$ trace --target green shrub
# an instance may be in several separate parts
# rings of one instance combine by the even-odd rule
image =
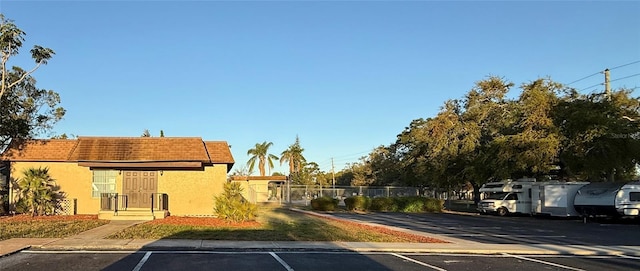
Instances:
[[[393,198],[385,197],[380,197],[376,198],[372,198],[370,206],[370,210],[375,211],[388,211],[393,212],[398,211],[398,207],[397,203]]]
[[[405,197],[397,198],[396,197],[400,212],[414,213],[419,212],[441,212],[443,203],[443,201],[437,199],[415,196],[410,197]]]
[[[367,210],[369,209],[371,204],[371,200],[369,197],[361,196],[352,196],[354,197],[349,197],[344,199],[345,204],[346,208],[350,211],[358,210],[362,211]]]
[[[386,197],[374,198],[371,201],[369,209],[373,211],[404,212],[408,213],[429,212],[442,212],[443,201],[441,200],[416,196],[410,197],[396,197],[390,198]]]
[[[426,198],[414,196],[415,197],[403,197],[395,198],[399,208],[398,208],[400,212],[410,213],[414,213],[423,212],[425,209],[426,202]]]
[[[444,200],[437,199],[433,198],[427,198],[425,207],[425,211],[428,212],[434,213],[438,213],[442,212],[443,207],[444,203]]]
[[[340,200],[329,197],[318,197],[320,198],[312,199],[311,202],[311,206],[313,210],[324,211],[334,211],[338,205],[339,201]]]
[[[229,182],[224,184],[223,188],[224,190],[222,195],[214,197],[215,203],[214,211],[218,216],[220,218],[236,222],[241,222],[255,219],[257,210],[257,206],[249,202],[241,195],[242,189],[239,183],[235,182]]]

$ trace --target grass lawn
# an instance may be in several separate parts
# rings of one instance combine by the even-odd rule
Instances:
[[[257,221],[237,224],[228,223],[215,218],[193,218],[169,217],[163,220],[157,220],[133,226],[109,237],[116,239],[193,239],[216,240],[253,241],[334,241],[357,242],[417,242],[426,243],[445,242],[436,239],[399,232],[377,227],[366,226],[355,223],[351,223],[317,217],[279,208],[268,208],[262,207],[259,212]]]
[[[18,215],[16,216],[10,216],[0,217],[0,241],[12,238],[58,238],[71,236],[79,233],[108,223],[110,221],[98,220],[96,215],[57,216],[40,216],[32,218],[30,215]]]

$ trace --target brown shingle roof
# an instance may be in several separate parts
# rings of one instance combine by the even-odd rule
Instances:
[[[78,137],[79,145],[71,155],[71,159],[77,161],[197,161],[210,162],[209,158],[204,146],[202,139],[197,137],[189,138],[149,137]]]
[[[68,161],[70,154],[77,144],[78,140],[53,139],[48,140],[29,140],[21,143],[13,142],[9,148],[0,156],[0,160],[23,161]]]
[[[205,141],[204,143],[211,161],[215,163],[228,163],[232,164],[235,162],[231,153],[229,145],[224,141]]]
[[[211,141],[205,143],[200,137],[186,137],[182,138],[174,137],[80,137],[76,140],[32,140],[27,142],[19,149],[11,148],[1,156],[2,160],[21,161],[54,161],[131,162],[183,161],[198,161],[206,163],[234,163],[227,143],[223,141]]]

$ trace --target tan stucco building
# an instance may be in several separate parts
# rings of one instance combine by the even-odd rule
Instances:
[[[73,213],[82,214],[99,214],[101,218],[114,219],[124,219],[128,215],[144,215],[147,219],[160,218],[169,214],[180,216],[213,216],[214,196],[219,195],[226,180],[226,175],[235,162],[226,141],[204,141],[198,137],[80,137],[72,140],[33,140],[18,144],[14,144],[0,156],[6,167],[8,166],[9,178],[14,180],[22,177],[23,170],[33,167],[46,167],[67,201],[73,203]],[[12,187],[9,198],[11,204],[18,199],[16,188]]]
[[[243,197],[253,203],[261,203],[274,202],[281,203],[286,200],[283,194],[283,187],[287,182],[287,176],[232,176],[228,179],[233,182],[237,182],[241,185]]]

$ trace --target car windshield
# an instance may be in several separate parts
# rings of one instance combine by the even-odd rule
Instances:
[[[491,193],[484,198],[486,199],[501,200],[509,193],[503,192],[493,192],[495,193]]]

